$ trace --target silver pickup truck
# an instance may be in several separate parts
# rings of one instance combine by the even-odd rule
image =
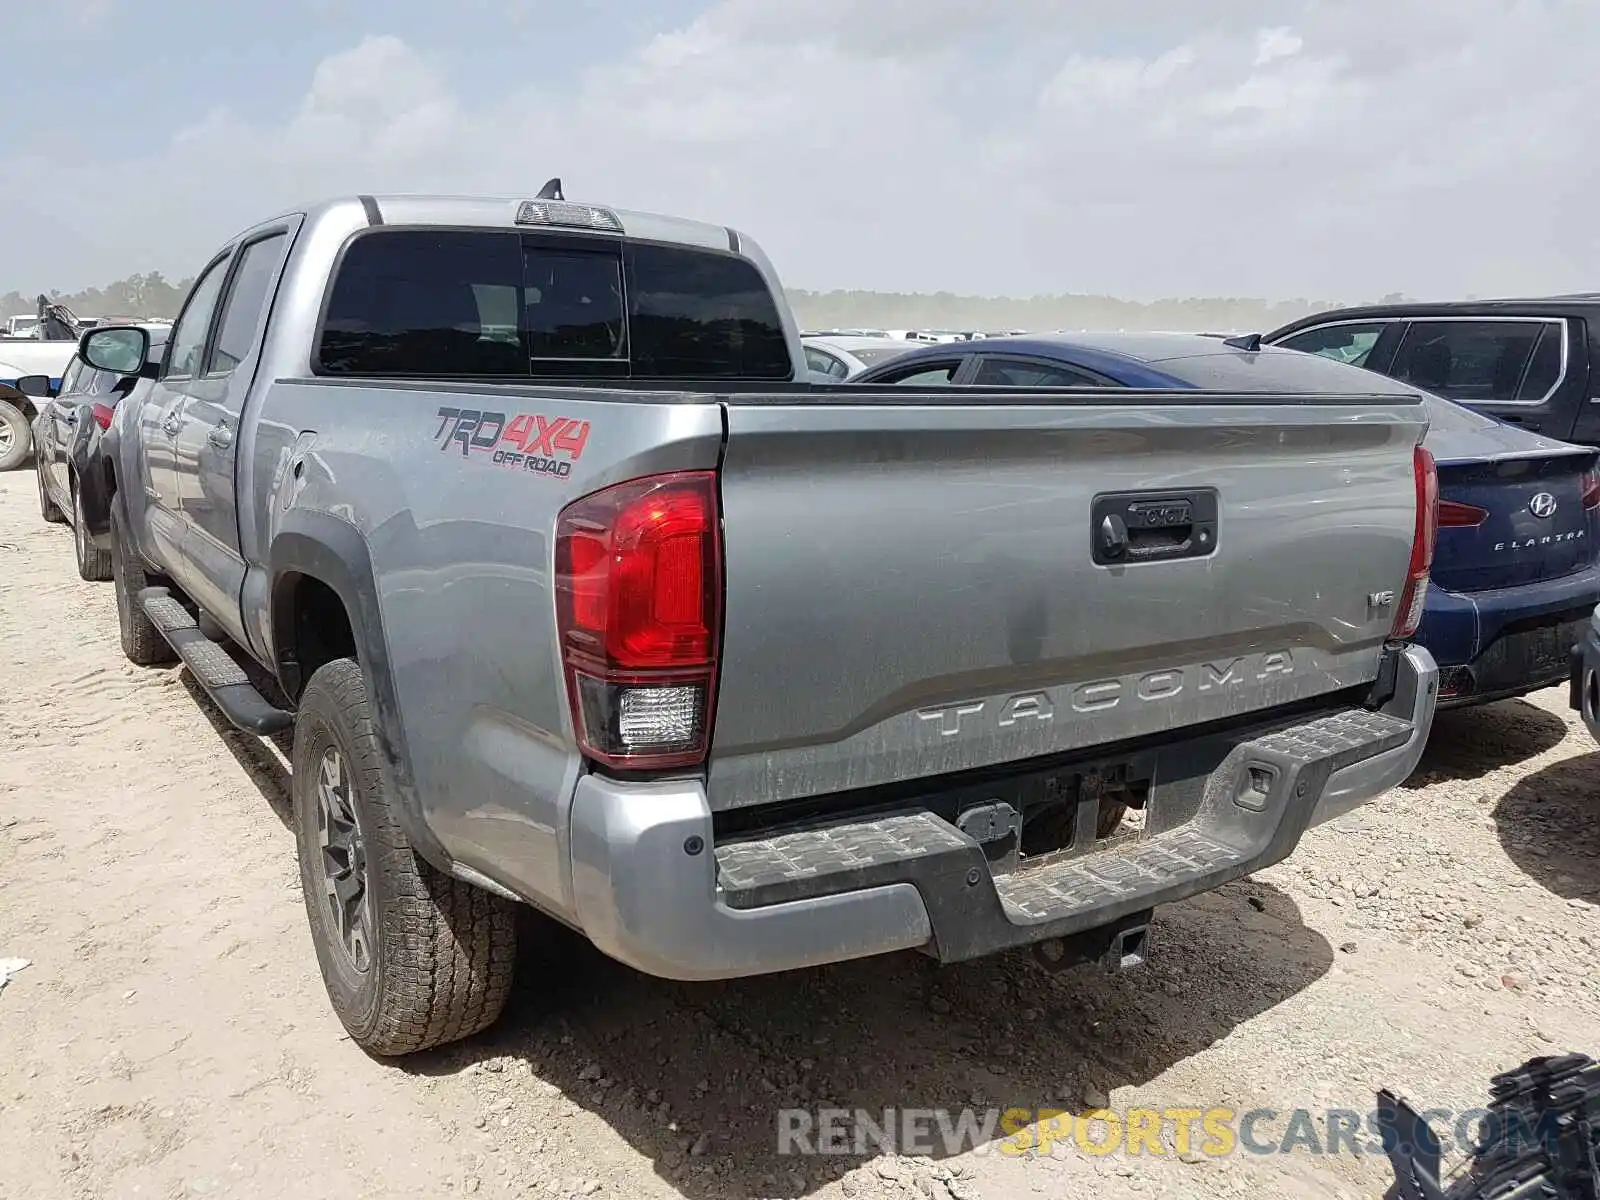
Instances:
[[[1433,718],[1436,667],[1408,642],[1426,586],[1436,487],[1420,401],[1404,395],[1243,394],[805,384],[800,336],[771,265],[750,237],[724,227],[564,201],[367,196],[282,215],[234,238],[201,272],[167,343],[110,428],[112,546],[123,648],[135,663],[182,660],[232,722],[257,734],[293,730],[293,790],[305,900],[327,992],[354,1040],[375,1054],[402,1054],[468,1035],[496,1019],[513,974],[515,904],[532,905],[643,972],[683,980],[730,978],[911,949],[951,962],[1030,944],[1049,963],[1137,964],[1144,955],[1151,910],[1283,859],[1307,829],[1393,787],[1416,763]],[[123,367],[144,352],[141,330],[110,326],[84,336],[84,356]]]

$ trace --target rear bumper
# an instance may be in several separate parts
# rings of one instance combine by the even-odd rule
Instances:
[[[1394,695],[1379,713],[1348,709],[1173,743],[1153,751],[1155,770],[1143,835],[1076,847],[1028,869],[995,874],[981,845],[936,811],[935,797],[865,816],[858,812],[718,844],[702,785],[697,779],[633,785],[590,774],[580,781],[571,814],[570,854],[577,924],[604,952],[645,972],[674,979],[716,979],[774,972],[916,948],[947,962],[967,959],[1018,945],[1086,933],[1150,908],[1217,887],[1287,857],[1307,828],[1341,815],[1404,780],[1416,766],[1431,727],[1438,673],[1427,650],[1412,646],[1399,655]],[[1079,800],[1080,829],[1094,830],[1095,803]],[[1095,764],[1080,763],[1057,771],[1087,774]]]
[[[1430,650],[1441,669],[1439,708],[1451,708],[1515,696],[1562,683],[1569,675],[1569,651],[1586,629],[1590,613],[1600,601],[1600,570],[1599,566],[1560,579],[1513,588],[1461,594],[1435,587],[1430,589],[1426,613],[1416,640]]]

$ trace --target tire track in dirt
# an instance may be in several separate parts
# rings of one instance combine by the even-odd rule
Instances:
[[[8,734],[0,762],[0,953],[34,960],[0,994],[0,1190],[7,1198],[209,1194],[322,1196],[437,1195],[460,1184],[465,1172],[407,1075],[373,1063],[347,1042],[322,997],[295,879],[293,842],[176,668],[135,669],[121,655],[111,586],[76,579],[69,531],[39,522],[30,472],[0,475],[0,546],[0,613],[0,725]]]

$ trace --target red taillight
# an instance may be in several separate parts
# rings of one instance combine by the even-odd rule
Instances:
[[[1425,604],[1440,513],[1437,470],[1432,454],[1419,444],[1414,451],[1414,468],[1416,503],[1413,541],[1406,582],[1401,595],[1390,637],[1400,639],[1410,638],[1419,626]]]
[[[108,430],[112,422],[114,411],[111,407],[97,403],[90,408],[93,418],[102,430]]]
[[[1582,479],[1582,505],[1585,510],[1591,510],[1600,506],[1600,470],[1592,468],[1584,473]]]
[[[1437,523],[1440,528],[1451,527],[1475,527],[1481,525],[1487,519],[1488,511],[1477,506],[1449,500],[1439,500],[1438,505],[1438,514]]]
[[[559,515],[554,548],[558,629],[577,736],[586,754],[607,765],[628,770],[702,764],[708,752],[721,617],[721,540],[715,472],[678,472],[631,480],[574,501]]]

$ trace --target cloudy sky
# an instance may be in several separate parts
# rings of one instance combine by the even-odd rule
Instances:
[[[11,0],[3,21],[10,80],[0,132],[0,290],[76,289],[147,269],[185,276],[240,227],[326,193],[407,190],[528,194],[559,173],[569,196],[732,223],[761,241],[791,286],[1018,295],[1085,291],[1138,299],[1197,294],[1355,300],[1394,291],[1424,296],[1600,289],[1600,27],[1595,0],[1015,0],[989,6],[950,0],[614,0],[603,6],[541,0],[125,0]]]

